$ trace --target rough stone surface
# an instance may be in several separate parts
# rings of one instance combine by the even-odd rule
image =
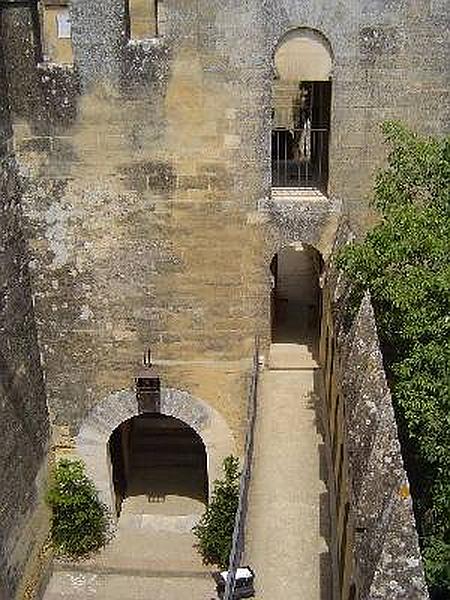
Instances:
[[[1,32],[6,71],[0,90],[0,148],[11,148],[10,125],[2,118],[7,104],[11,107],[15,151],[23,189],[23,205],[31,251],[31,273],[37,325],[52,422],[57,440],[69,447],[97,406],[118,390],[130,390],[143,354],[150,345],[157,360],[163,386],[199,398],[221,416],[242,450],[249,363],[256,332],[262,336],[263,352],[267,351],[270,334],[270,261],[276,249],[290,241],[306,241],[329,255],[339,206],[348,214],[355,230],[362,230],[370,219],[367,200],[375,169],[385,158],[378,125],[383,119],[398,118],[424,132],[441,133],[448,125],[447,37],[448,21],[446,2],[347,0],[246,0],[166,0],[165,36],[136,42],[127,39],[126,6],[124,0],[78,0],[71,2],[74,66],[43,65],[37,3],[5,1],[1,3]],[[298,26],[319,30],[328,39],[333,54],[330,177],[327,199],[315,203],[281,205],[271,198],[270,155],[273,53],[282,36]],[[369,454],[372,442],[368,436],[363,450]]]
[[[351,491],[357,531],[354,550],[357,560],[362,598],[381,599],[389,593],[392,598],[428,598],[425,584],[408,482],[403,464],[392,402],[384,373],[382,357],[377,336],[374,316],[369,297],[366,295],[351,333],[351,348],[345,359],[352,368],[346,370],[347,375],[342,384],[346,400],[346,409],[348,429],[347,444],[350,460]],[[367,442],[366,460],[364,465],[358,455],[364,435],[370,438]],[[371,418],[366,418],[357,412],[370,411]],[[360,431],[353,426],[357,421]]]
[[[20,201],[21,192],[16,161],[11,152],[11,130],[1,47],[0,45],[0,441],[0,600],[12,600],[20,591],[21,580],[31,570],[40,546],[48,531],[48,517],[42,498],[45,484],[49,431],[49,425],[43,377],[41,370],[28,268],[29,253],[23,234],[23,223]]]
[[[403,463],[391,395],[386,379],[373,310],[369,295],[365,296],[358,313],[351,324],[347,317],[349,309],[347,299],[351,287],[348,282],[338,279],[333,267],[328,274],[325,305],[327,309],[325,336],[326,345],[334,345],[334,352],[322,352],[329,377],[326,384],[328,395],[330,437],[334,442],[333,452],[335,473],[343,472],[336,480],[337,529],[334,533],[341,565],[341,589],[345,598],[352,584],[361,600],[379,600],[383,598],[414,599],[428,599],[408,481]],[[338,245],[344,243],[352,233],[344,223],[338,231]],[[339,459],[339,443],[343,444],[345,458]],[[347,521],[343,515],[344,504],[349,506]]]
[[[157,357],[175,361],[163,369],[164,384],[202,397],[228,419],[237,437],[242,437],[246,371],[238,361],[250,356],[255,332],[263,334],[267,348],[270,283],[268,264],[274,251],[285,240],[306,240],[328,255],[339,206],[343,206],[356,227],[364,227],[368,215],[366,198],[374,167],[385,158],[377,123],[388,117],[401,118],[420,129],[440,132],[447,121],[445,50],[446,21],[444,3],[316,2],[309,0],[272,1],[200,0],[196,3],[167,0],[165,36],[141,41],[128,40],[125,5],[122,0],[79,0],[71,4],[74,67],[41,65],[38,12],[26,4],[2,9],[2,28],[18,161],[26,183],[24,203],[34,258],[33,279],[52,418],[56,426],[68,426],[75,435],[85,415],[110,392],[129,387],[143,351],[151,344]],[[327,38],[334,54],[329,199],[313,204],[279,205],[270,195],[270,132],[273,53],[282,35],[299,26],[317,29]],[[192,366],[197,360],[210,360],[209,367]]]
[[[261,209],[266,213],[268,218],[277,231],[278,242],[275,247],[276,251],[283,246],[300,242],[311,245],[321,252],[323,257],[327,257],[330,253],[336,233],[337,224],[342,213],[342,204],[336,199],[330,199],[318,192],[313,192],[284,189],[282,193],[273,192],[270,201],[261,202]]]

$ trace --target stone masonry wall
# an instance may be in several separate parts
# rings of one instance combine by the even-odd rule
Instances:
[[[350,486],[354,528],[354,558],[355,578],[362,599],[407,598],[415,599],[428,598],[425,582],[407,477],[404,469],[391,397],[384,374],[382,357],[377,336],[374,316],[369,297],[365,297],[347,342],[346,355],[340,368],[345,371],[342,381],[343,394],[345,398],[347,451],[349,455]]]
[[[6,80],[1,82],[0,99],[8,91],[17,161],[23,186],[23,204],[32,256],[31,277],[36,306],[36,319],[56,444],[73,444],[75,436],[105,400],[132,391],[134,375],[144,353],[150,346],[165,388],[193,395],[222,415],[242,450],[247,386],[255,333],[262,335],[264,353],[270,337],[270,261],[277,248],[285,242],[306,240],[329,255],[338,210],[342,205],[356,230],[363,229],[370,218],[366,196],[372,184],[372,171],[385,157],[377,124],[385,118],[399,118],[423,131],[440,132],[447,126],[449,105],[446,66],[447,11],[445,1],[319,0],[165,0],[165,36],[136,41],[127,39],[126,0],[72,0],[71,9],[74,65],[42,64],[42,31],[36,2],[3,1],[0,16]],[[334,55],[329,199],[279,206],[272,202],[270,172],[272,57],[279,39],[296,26],[317,29],[328,38]],[[42,388],[30,321],[17,335],[36,355],[30,373],[29,409],[41,415],[29,426],[45,438]],[[14,319],[31,314],[21,236],[9,237],[7,259],[22,292]],[[9,187],[6,231],[18,222],[15,168],[9,157],[2,181]],[[5,353],[15,369],[24,353],[20,348]],[[0,119],[0,132],[9,131],[7,121]]]
[[[12,131],[10,122],[2,50],[0,43],[0,441],[0,600],[23,598],[23,581],[33,574],[33,566],[48,531],[48,514],[43,502],[43,494],[45,489],[49,426],[43,377],[41,370],[28,268],[29,253],[22,230],[21,195],[17,166],[12,151]]]
[[[389,117],[401,118],[422,129],[440,131],[446,121],[444,38],[447,25],[444,2],[403,2],[282,0],[226,0],[165,0],[165,35],[145,40],[127,40],[126,0],[78,0],[71,4],[74,65],[42,64],[41,32],[35,2],[7,5],[2,14],[5,56],[18,160],[27,185],[23,201],[34,258],[32,273],[38,324],[47,377],[52,418],[60,434],[73,436],[91,409],[112,393],[132,388],[134,373],[144,351],[151,345],[165,386],[190,392],[221,412],[242,445],[246,383],[255,332],[269,342],[270,259],[292,223],[299,230],[288,234],[291,238],[313,240],[325,255],[331,244],[333,226],[326,217],[342,204],[357,228],[363,227],[368,217],[366,194],[370,186],[373,168],[384,158],[377,122]],[[334,53],[330,204],[317,210],[298,202],[289,212],[271,205],[270,184],[271,91],[273,78],[272,56],[279,39],[290,29],[301,26],[319,29],[328,39]]]
[[[356,598],[360,600],[405,599],[416,600],[428,598],[408,482],[403,463],[391,396],[385,375],[374,315],[369,295],[366,295],[354,319],[350,323],[348,301],[349,283],[343,280],[336,270],[331,267],[325,289],[323,334],[321,355],[324,366],[329,441],[331,448],[331,467],[334,473],[332,484],[335,494],[335,535],[337,560],[342,600]],[[341,243],[346,236],[342,228],[339,233]]]
[[[144,352],[151,346],[164,387],[187,392],[222,413],[242,450],[246,391],[255,334],[261,335],[266,350],[270,334],[270,259],[286,238],[310,241],[326,255],[331,246],[336,207],[344,206],[356,228],[363,228],[368,218],[366,197],[374,167],[384,158],[377,122],[389,117],[401,118],[423,130],[441,131],[447,114],[444,49],[446,22],[445,3],[312,0],[165,0],[165,35],[144,40],[128,40],[126,0],[76,0],[71,3],[74,66],[42,63],[42,35],[35,1],[2,4],[2,34],[17,157],[25,186],[23,203],[33,255],[32,277],[38,329],[57,444],[71,443],[90,413],[110,395],[133,389],[133,379]],[[328,39],[334,54],[329,198],[316,207],[297,202],[288,210],[272,203],[270,173],[272,58],[279,39],[291,29],[299,26],[319,29]]]

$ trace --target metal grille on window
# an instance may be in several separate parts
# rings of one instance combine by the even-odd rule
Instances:
[[[326,189],[328,177],[328,159],[329,125],[331,86],[329,82],[299,83],[295,94],[289,93],[283,101],[283,97],[279,98],[273,111],[272,140],[272,187],[316,187],[322,190]]]

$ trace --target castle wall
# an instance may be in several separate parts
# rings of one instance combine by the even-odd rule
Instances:
[[[386,380],[373,309],[367,294],[352,321],[349,317],[351,309],[348,302],[349,282],[337,278],[338,272],[332,267],[328,272],[324,296],[324,318],[322,326],[321,359],[324,369],[325,421],[329,448],[330,487],[332,491],[331,504],[336,572],[339,581],[342,600],[381,600],[387,598],[404,598],[425,599],[429,597],[425,581],[407,476],[404,468],[390,391]]]
[[[48,515],[43,500],[45,488],[49,427],[44,385],[40,362],[28,268],[29,252],[24,237],[20,198],[21,193],[17,165],[14,158],[2,49],[0,43],[0,441],[0,600],[23,598],[25,581],[37,575],[36,563],[42,544],[48,533]]]
[[[268,342],[270,281],[268,268],[274,247],[293,223],[297,240],[310,238],[313,227],[316,245],[326,254],[334,230],[328,221],[313,224],[302,216],[311,213],[300,202],[287,215],[270,201],[270,123],[274,49],[281,36],[296,25],[319,29],[328,39],[334,53],[331,165],[328,212],[341,203],[355,225],[363,228],[368,218],[366,197],[374,168],[384,157],[377,123],[386,118],[401,118],[421,129],[440,130],[445,122],[443,40],[445,20],[444,3],[406,3],[275,1],[271,3],[204,0],[198,2],[164,1],[165,35],[145,40],[130,40],[124,0],[80,0],[71,6],[74,66],[42,64],[37,11],[25,4],[3,10],[3,29],[18,159],[30,182],[23,199],[34,256],[33,282],[53,420],[62,434],[72,436],[93,407],[114,392],[132,388],[134,371],[144,351],[151,346],[166,387],[189,391],[221,412],[241,442],[245,392],[254,333],[259,332]]]
[[[48,44],[35,2],[4,2],[1,17],[3,49],[17,159],[25,186],[22,200],[32,254],[31,277],[36,306],[36,320],[46,377],[49,404],[57,445],[73,447],[75,436],[89,427],[89,418],[110,398],[128,397],[143,353],[151,346],[164,388],[199,399],[222,416],[242,451],[248,381],[255,333],[263,337],[263,353],[267,348],[270,332],[270,259],[284,243],[305,241],[329,255],[340,209],[346,211],[355,230],[362,230],[370,220],[367,197],[373,182],[373,171],[386,157],[377,124],[387,118],[400,118],[421,131],[442,132],[448,122],[445,44],[447,21],[445,2],[274,0],[264,3],[257,0],[164,0],[164,35],[142,40],[130,40],[125,0],[78,0],[71,4],[72,48],[52,54],[66,64],[42,62]],[[270,192],[270,149],[274,50],[285,32],[300,26],[319,30],[329,41],[333,54],[329,197],[297,202],[273,201]],[[40,412],[30,429],[42,436],[34,468],[44,453],[45,424],[42,387],[35,348],[31,322],[16,335],[36,356],[24,366],[30,385],[28,410]],[[24,280],[15,319],[31,314],[21,236],[9,237],[5,258],[17,281]],[[2,198],[15,198],[15,169],[7,157],[2,180],[9,190]],[[17,199],[7,209],[5,231],[19,223]],[[14,373],[24,352],[18,347],[5,353]],[[4,140],[11,138],[8,119],[1,117],[0,130]],[[346,531],[346,516],[340,512],[339,531]],[[336,463],[338,480],[346,471]],[[341,449],[341,466],[350,459]]]
[[[272,1],[164,0],[164,35],[142,40],[129,40],[130,25],[124,0],[79,0],[71,5],[73,65],[42,62],[46,42],[35,3],[11,4],[2,11],[2,35],[17,157],[26,185],[22,199],[33,258],[31,267],[38,330],[46,375],[49,404],[57,445],[73,447],[75,437],[105,399],[133,391],[135,373],[145,351],[150,347],[164,388],[190,393],[222,415],[242,450],[246,395],[255,333],[263,337],[263,353],[267,348],[270,332],[270,259],[285,241],[308,241],[326,256],[330,250],[338,211],[343,207],[356,229],[363,229],[370,219],[366,196],[372,184],[373,169],[385,159],[377,123],[387,118],[400,118],[421,130],[440,131],[446,122],[444,39],[446,27],[445,3],[308,0]],[[278,204],[271,199],[270,154],[273,53],[282,35],[297,26],[318,29],[329,41],[333,54],[329,198]]]

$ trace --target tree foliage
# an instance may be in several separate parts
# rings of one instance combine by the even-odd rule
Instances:
[[[192,529],[199,541],[197,546],[205,564],[215,564],[224,569],[228,567],[236,513],[238,508],[240,479],[239,462],[237,458],[230,455],[224,460],[223,467],[224,475],[223,479],[215,481],[211,500],[199,523]]]
[[[51,532],[53,544],[59,553],[75,558],[84,556],[101,548],[107,541],[109,526],[108,512],[106,506],[100,502],[97,492],[93,484],[85,475],[84,466],[81,461],[64,459],[59,461],[53,473],[51,484],[47,493],[47,501],[52,510],[52,525]]]
[[[450,402],[449,395],[450,323],[450,138],[436,139],[419,136],[398,123],[388,122],[383,127],[385,137],[391,148],[386,169],[379,173],[375,184],[374,204],[380,213],[380,222],[368,233],[363,241],[349,245],[341,254],[339,262],[354,283],[355,301],[368,287],[371,293],[398,420],[404,456],[410,479],[427,577],[434,598],[449,598],[450,590]]]

